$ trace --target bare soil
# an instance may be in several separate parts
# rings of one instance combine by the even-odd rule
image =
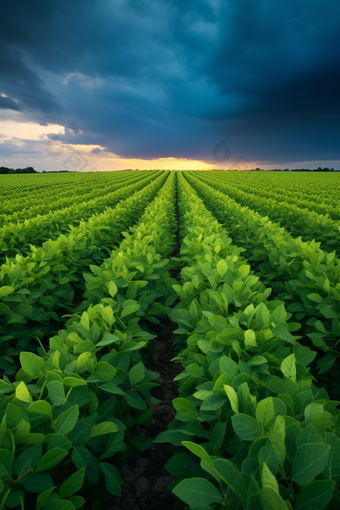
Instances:
[[[171,444],[153,444],[151,448],[144,452],[140,452],[137,458],[128,459],[123,468],[121,475],[125,483],[122,489],[122,497],[115,497],[108,510],[174,510],[175,497],[165,490],[173,478],[166,470],[164,466],[171,457]],[[158,336],[153,341],[157,352],[151,356],[147,364],[147,368],[161,375],[156,381],[160,386],[152,389],[152,394],[162,402],[155,404],[147,402],[147,406],[153,409],[154,413],[147,427],[138,427],[137,432],[145,437],[155,438],[158,434],[165,430],[175,415],[172,401],[177,395],[177,384],[172,380],[183,370],[180,365],[170,361],[175,355],[171,339],[173,331],[178,326],[168,318],[158,327]]]

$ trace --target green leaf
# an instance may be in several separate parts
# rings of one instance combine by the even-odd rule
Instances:
[[[307,296],[310,300],[314,302],[320,303],[324,300],[323,299],[320,295],[315,293],[310,293],[312,294],[308,294]]]
[[[211,504],[220,502],[222,499],[221,495],[217,488],[210,482],[203,478],[191,478],[182,481],[173,489],[173,493],[192,508],[199,507],[203,507]]]
[[[247,489],[244,482],[240,472],[237,468],[231,461],[224,459],[218,459],[213,461],[214,468],[218,473],[222,480],[228,485],[231,490],[233,490],[242,501],[246,500]]]
[[[8,295],[13,292],[14,292],[14,288],[10,286],[3,286],[1,287],[0,288],[0,297],[4,297]]]
[[[36,469],[38,472],[47,470],[53,467],[60,462],[64,458],[68,455],[68,452],[63,449],[59,448],[53,448],[44,455],[39,462]]]
[[[287,506],[281,496],[274,490],[270,487],[265,487],[267,488],[262,489],[260,493],[260,497],[262,505],[262,510],[289,510]]]
[[[279,490],[278,483],[275,476],[273,474],[268,467],[264,461],[263,463],[261,477],[262,487],[265,488],[269,487],[279,494]]]
[[[245,349],[247,349],[253,347],[257,347],[256,336],[256,335],[254,331],[250,329],[250,330],[245,331],[244,339],[245,345]]]
[[[224,385],[224,389],[229,399],[231,406],[232,410],[237,414],[239,413],[238,402],[238,397],[236,392],[232,387],[228,385]]]
[[[330,450],[330,446],[323,443],[308,443],[299,447],[297,450],[293,465],[292,476],[293,480],[300,485],[304,485],[314,479],[324,468],[327,462]]]
[[[305,487],[298,493],[295,505],[295,510],[322,510],[326,508],[332,497],[334,490],[335,486],[335,482],[328,480],[318,480],[309,484]]]
[[[52,402],[52,404],[57,406],[62,405],[64,404],[65,400],[65,392],[63,383],[59,381],[52,381],[47,384],[47,388],[49,397]]]
[[[147,408],[146,404],[142,398],[138,393],[134,391],[135,392],[127,392],[123,395],[129,405],[133,408],[142,410],[146,410]]]
[[[263,428],[264,427],[271,421],[274,416],[274,411],[275,413],[273,400],[272,396],[262,400],[257,404],[256,411],[256,418],[258,422],[262,424]]]
[[[277,457],[282,468],[283,468],[284,462],[286,457],[286,453],[285,436],[286,438],[285,421],[282,416],[278,416],[275,421],[274,425],[267,434],[269,438],[273,449]]]
[[[117,294],[118,290],[116,284],[111,280],[108,285],[109,289],[109,293],[111,297],[113,297]]]
[[[20,400],[24,402],[32,403],[33,400],[32,397],[29,392],[26,385],[22,380],[16,388],[15,394],[17,399]]]
[[[88,313],[85,311],[84,311],[81,318],[80,323],[82,327],[88,331],[90,330],[89,319]]]
[[[23,369],[28,375],[34,378],[37,378],[44,374],[44,362],[42,358],[30,352],[20,352],[20,362]]]
[[[67,498],[71,496],[80,490],[83,485],[84,481],[85,473],[85,466],[75,473],[68,478],[61,486],[59,490],[59,496],[62,498]]]
[[[144,363],[140,362],[133,366],[129,372],[129,380],[132,387],[134,387],[135,386],[145,378],[145,368]]]
[[[48,503],[48,510],[76,510],[74,505],[73,505],[71,501],[66,500],[62,499],[57,499]]]
[[[29,470],[35,468],[39,461],[41,457],[42,453],[42,444],[37,444],[23,451],[16,459],[14,463],[14,470],[16,474],[20,477]]]
[[[44,507],[51,495],[55,487],[52,487],[44,492],[38,496],[37,501],[36,510],[40,510]]]
[[[41,473],[30,473],[21,479],[21,483],[28,492],[37,493],[39,494],[47,491],[48,490],[53,489],[53,481],[50,475]]]
[[[96,364],[96,365],[93,371],[92,376],[102,382],[106,382],[109,381],[116,375],[117,371],[113,366],[106,362],[100,361]]]
[[[233,427],[237,435],[243,440],[250,441],[254,441],[262,436],[262,426],[257,420],[250,416],[240,413],[242,414],[235,415],[231,417]]]
[[[61,414],[54,422],[54,428],[56,433],[67,435],[74,427],[78,419],[79,413],[79,409],[77,405],[70,408],[66,411]]]
[[[214,469],[214,466],[212,461],[209,455],[203,447],[195,443],[188,441],[182,441],[182,444],[193,453],[204,461],[207,465],[213,469]]]
[[[103,473],[105,477],[107,490],[113,495],[117,496],[121,496],[121,486],[120,488],[121,480],[117,468],[111,464],[100,462],[100,468]]]
[[[195,418],[199,414],[197,409],[190,403],[184,398],[177,398],[172,401],[173,406],[177,412],[177,419],[181,420],[182,421],[190,421]]]
[[[101,341],[96,344],[97,347],[100,347],[110,345],[113,343],[119,342],[120,340],[118,336],[106,332],[103,336]]]
[[[52,415],[52,408],[50,404],[47,402],[42,400],[40,401],[36,401],[31,404],[26,410],[30,413],[35,413],[45,417],[51,417]]]
[[[89,438],[90,439],[97,436],[112,433],[117,431],[118,429],[117,425],[111,422],[103,422],[97,425],[94,425],[91,431]]]
[[[122,318],[135,312],[139,310],[140,306],[140,305],[138,302],[137,304],[131,305],[124,308],[121,314],[121,318]]]
[[[288,378],[295,382],[296,380],[296,371],[295,354],[291,354],[290,356],[286,357],[283,361],[281,365],[281,370],[284,375]]]

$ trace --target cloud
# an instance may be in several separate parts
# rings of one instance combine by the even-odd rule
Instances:
[[[0,92],[9,98],[0,97],[0,108],[23,111],[28,121],[57,124],[65,127],[65,132],[59,136],[62,143],[98,146],[123,158],[188,158],[213,162],[212,150],[224,134],[230,135],[229,145],[233,160],[242,157],[258,161],[294,161],[340,159],[340,97],[338,93],[340,82],[339,29],[340,4],[335,0],[301,0],[298,4],[293,0],[278,4],[270,0],[227,2],[219,0],[171,0],[161,4],[155,0],[71,0],[67,3],[17,0],[5,4],[0,24]]]
[[[7,109],[15,111],[20,111],[20,109],[16,101],[14,101],[10,98],[4,95],[0,95],[0,109]]]

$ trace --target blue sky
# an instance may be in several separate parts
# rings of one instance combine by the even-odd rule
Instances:
[[[87,169],[162,168],[296,167],[340,166],[340,3],[335,0],[236,0],[232,1],[212,0],[70,0],[63,2],[52,0],[3,0],[0,22],[0,166],[33,166],[40,170],[61,169],[66,158],[78,151],[88,162]],[[226,149],[218,158],[214,149],[223,139]],[[54,151],[47,150],[54,143]]]

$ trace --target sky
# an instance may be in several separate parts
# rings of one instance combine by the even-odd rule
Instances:
[[[340,2],[336,0],[85,0],[2,0],[0,23],[0,165],[16,168],[31,166],[40,171],[65,169],[78,171],[162,168],[186,169],[314,168],[324,166],[340,168]]]

